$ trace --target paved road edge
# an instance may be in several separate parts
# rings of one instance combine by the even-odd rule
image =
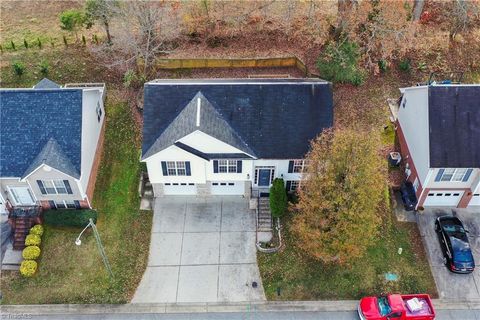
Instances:
[[[359,302],[355,300],[342,300],[338,301],[281,301],[233,303],[221,303],[149,304],[144,304],[140,303],[117,305],[107,304],[69,304],[47,305],[0,305],[1,313],[18,314],[46,315],[51,314],[118,314],[141,313],[157,313],[161,314],[170,313],[194,313],[243,312],[290,312],[294,311],[313,312],[346,311],[356,311]],[[480,309],[480,300],[468,301],[438,300],[433,300],[435,309],[440,310],[463,310]]]

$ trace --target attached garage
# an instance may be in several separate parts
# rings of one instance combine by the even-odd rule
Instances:
[[[243,181],[222,181],[220,182],[211,182],[211,186],[210,193],[213,195],[244,195],[245,191],[245,182]]]
[[[449,190],[430,190],[424,203],[424,207],[430,206],[431,207],[439,207],[443,206],[456,207],[461,199],[465,191]]]
[[[480,193],[475,193],[471,199],[469,205],[470,206],[479,206],[480,208]]]
[[[193,183],[165,183],[164,186],[163,191],[164,195],[196,195],[197,193],[196,185]]]

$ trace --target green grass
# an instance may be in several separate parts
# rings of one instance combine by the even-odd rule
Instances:
[[[139,211],[137,188],[140,169],[138,147],[139,135],[127,104],[110,100],[106,107],[107,121],[104,152],[96,187],[93,205],[99,214],[97,226],[113,270],[114,279],[110,281],[98,252],[93,234],[89,231],[84,234],[81,246],[77,247],[73,242],[82,228],[54,228],[46,225],[42,248],[42,254],[39,264],[39,271],[34,278],[26,279],[13,272],[2,272],[2,291],[4,304],[85,303],[127,303],[132,296],[142,276],[147,263],[152,214]],[[116,94],[110,91],[111,97]]]
[[[92,63],[93,58],[86,49],[79,47],[72,47],[66,48],[61,47],[53,49],[51,48],[40,50],[26,50],[23,52],[11,52],[1,55],[1,87],[31,87],[45,77],[62,85],[68,82],[104,82],[117,80],[103,67],[98,64]],[[17,61],[22,62],[26,68],[23,76],[18,76],[13,72],[12,64]],[[40,73],[40,62],[46,61],[49,66],[47,75]]]
[[[394,222],[388,218],[375,245],[369,248],[365,257],[356,261],[349,267],[345,267],[337,265],[326,265],[311,259],[296,245],[294,237],[288,231],[288,226],[291,216],[287,216],[284,220],[283,236],[286,246],[281,252],[273,254],[258,254],[259,266],[266,295],[269,300],[358,299],[366,295],[376,295],[389,292],[400,292],[407,293],[424,292],[436,295],[435,285],[426,259],[424,255],[420,238],[415,224]],[[384,276],[385,272],[392,272],[399,275],[399,282],[386,282]],[[401,256],[397,252],[399,247],[404,248]]]

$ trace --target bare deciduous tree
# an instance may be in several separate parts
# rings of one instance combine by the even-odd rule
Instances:
[[[423,10],[425,2],[425,0],[414,0],[414,5],[412,18],[415,22],[416,21],[420,20]]]
[[[176,11],[176,7],[164,2],[141,1],[131,1],[119,2],[118,5],[111,9],[115,11],[115,28],[112,28],[112,35],[116,38],[111,50],[120,54],[115,59],[113,65],[136,66],[138,72],[144,76],[148,76],[152,69],[156,56],[169,50],[168,42],[179,35],[178,17]]]

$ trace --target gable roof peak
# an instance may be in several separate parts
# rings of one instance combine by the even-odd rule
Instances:
[[[58,84],[52,81],[47,78],[43,78],[43,79],[33,86],[33,89],[58,89],[62,87]]]
[[[58,143],[54,138],[50,138],[45,144],[39,153],[25,172],[22,177],[22,179],[29,175],[42,165],[47,165],[57,170],[73,177],[77,179],[81,177],[78,169],[74,166],[69,158],[63,151],[61,147]]]

